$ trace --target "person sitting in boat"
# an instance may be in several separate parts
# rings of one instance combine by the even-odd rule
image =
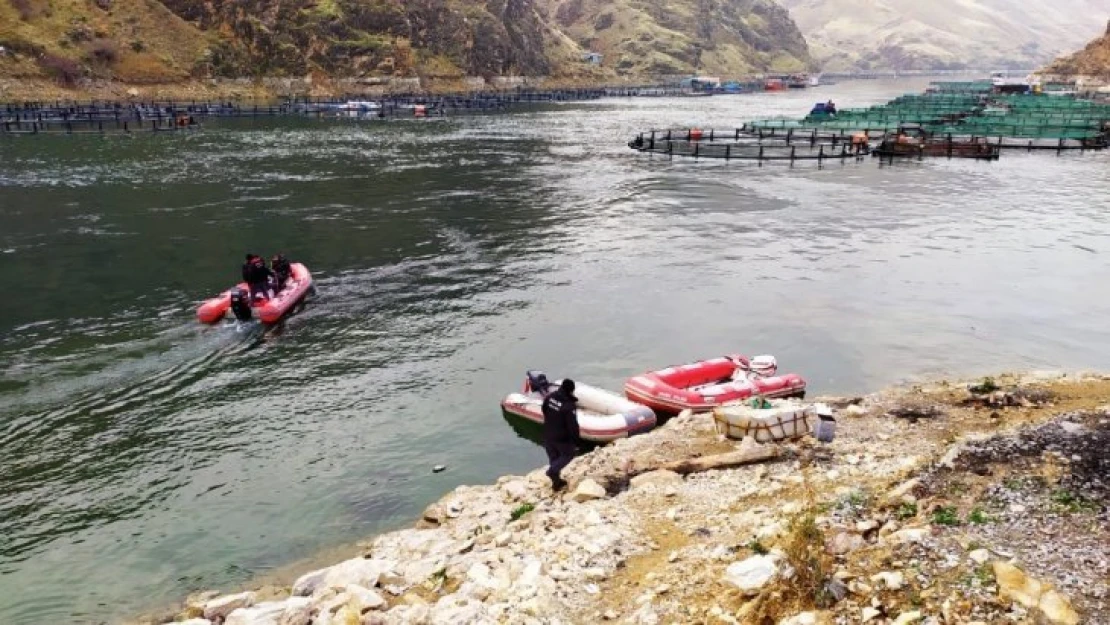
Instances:
[[[275,290],[279,291],[284,288],[291,276],[291,266],[289,261],[281,252],[273,256],[271,260],[271,268],[275,277]]]
[[[572,379],[564,379],[561,383],[559,389],[547,396],[542,405],[545,450],[549,459],[549,467],[546,473],[551,480],[553,490],[558,491],[566,487],[568,483],[560,477],[561,471],[574,459],[580,437],[577,419],[577,398],[574,394],[575,384]]]
[[[249,287],[252,300],[262,297],[273,298],[273,293],[271,281],[274,275],[272,270],[266,266],[264,259],[256,254],[248,253],[242,269],[242,277]]]
[[[830,115],[835,115],[837,111],[834,102],[830,99],[825,106],[825,111]]]

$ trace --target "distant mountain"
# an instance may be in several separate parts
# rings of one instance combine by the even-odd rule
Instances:
[[[1064,76],[1088,76],[1110,80],[1110,22],[1108,22],[1105,34],[1090,43],[1080,51],[1057,60],[1044,69],[1042,73]]]
[[[779,0],[787,7],[809,42],[813,54],[826,71],[865,70],[954,69],[1029,69],[1037,67],[1064,53],[1075,49],[1098,34],[1104,19],[1110,15],[1110,0]]]
[[[771,0],[537,0],[544,3],[555,24],[583,48],[602,54],[606,65],[620,74],[635,75],[683,74],[698,71],[731,76],[762,71],[801,71],[813,64],[806,41],[786,10]]]

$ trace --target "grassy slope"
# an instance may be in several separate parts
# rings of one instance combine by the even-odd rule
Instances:
[[[804,69],[810,60],[804,39],[782,10],[766,0],[683,0],[666,2],[659,0],[547,0],[550,12],[558,25],[581,46],[604,54],[604,64],[622,74],[676,74],[703,71],[731,75],[767,70],[792,71]]]
[[[0,0],[0,44],[17,51],[26,51],[17,58],[7,55],[0,57],[0,75],[19,77],[43,76],[49,74],[33,59],[44,53],[84,64],[92,75],[111,75],[128,82],[153,82],[184,79],[207,46],[207,35],[172,14],[160,3],[147,0],[112,0],[108,10],[103,10],[88,0],[25,0],[31,10],[22,12],[9,0]],[[108,50],[112,60],[96,60],[96,50]]]

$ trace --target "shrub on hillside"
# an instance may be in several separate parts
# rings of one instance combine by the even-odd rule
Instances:
[[[11,5],[14,7],[19,14],[21,19],[25,21],[29,20],[36,16],[38,11],[35,0],[9,0]]]
[[[119,51],[116,45],[113,41],[105,39],[97,39],[90,43],[87,50],[89,60],[108,65],[113,63],[119,59]]]
[[[46,52],[38,59],[38,64],[52,76],[57,81],[66,86],[73,86],[82,75],[82,70],[80,65],[75,61],[71,59]]]

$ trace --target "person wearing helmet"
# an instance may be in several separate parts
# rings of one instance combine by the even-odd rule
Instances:
[[[271,262],[271,268],[275,277],[276,291],[283,289],[291,276],[291,268],[290,263],[283,254],[279,252],[272,257]]]
[[[250,295],[252,300],[262,296],[269,298],[274,297],[270,282],[274,274],[267,266],[263,258],[255,254],[248,253],[242,271],[243,280],[247,283],[250,290]]]
[[[558,491],[566,487],[567,483],[561,477],[561,472],[575,457],[580,438],[576,412],[578,399],[574,396],[575,384],[573,380],[566,379],[561,382],[559,389],[547,396],[541,406],[544,417],[544,446],[549,459],[549,467],[546,473],[551,480],[553,490]]]

